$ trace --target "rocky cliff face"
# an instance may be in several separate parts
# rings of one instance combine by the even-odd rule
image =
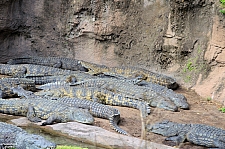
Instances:
[[[0,54],[1,58],[0,62],[6,62],[8,59],[20,56],[61,56],[80,59],[110,66],[129,65],[143,67],[159,72],[163,72],[178,78],[178,82],[187,87],[192,87],[204,97],[212,96],[222,101],[221,86],[217,84],[212,86],[212,80],[210,83],[211,87],[207,90],[217,90],[220,88],[218,92],[213,92],[203,93],[202,87],[207,88],[210,78],[218,79],[214,81],[224,80],[222,76],[215,75],[219,69],[222,75],[225,71],[224,66],[224,52],[225,45],[224,40],[225,30],[224,23],[225,17],[219,12],[220,2],[211,0],[74,0],[29,0],[25,1],[1,0],[0,5]]]

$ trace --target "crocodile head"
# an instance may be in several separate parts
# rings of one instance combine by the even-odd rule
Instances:
[[[161,97],[159,96],[157,100],[155,97],[155,100],[150,101],[150,105],[154,107],[156,107],[164,109],[175,112],[178,111],[178,107],[170,100],[166,99],[167,98]]]
[[[175,127],[172,127],[178,123],[176,123],[166,120],[161,121],[163,122],[159,122],[152,125],[147,125],[146,127],[147,131],[154,132],[152,133],[160,134],[164,136],[173,136],[177,135],[177,133],[176,129],[172,129]]]
[[[179,108],[188,110],[189,109],[189,105],[185,96],[181,94],[177,94],[173,97],[172,98],[172,99],[176,106],[177,105]]]
[[[72,111],[71,114],[71,119],[77,122],[88,124],[92,124],[94,123],[94,119],[93,117],[87,109],[77,109],[76,111]]]

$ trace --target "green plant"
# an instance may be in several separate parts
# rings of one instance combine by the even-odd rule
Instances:
[[[222,8],[220,11],[221,13],[225,14],[225,0],[220,0],[220,1],[222,5],[223,10]]]
[[[225,4],[225,0],[221,0],[219,1],[223,4]]]
[[[219,107],[219,111],[222,111],[220,112],[225,113],[225,107],[221,107],[220,109]]]
[[[192,62],[190,60],[186,65],[186,66],[183,70],[183,72],[187,72],[187,70],[191,71],[195,69],[195,67],[194,67]]]
[[[224,14],[225,14],[225,9],[221,9],[220,12]]]
[[[206,99],[207,101],[211,101],[213,99],[211,97],[207,97]]]
[[[188,70],[190,71],[194,70],[195,67],[192,65],[192,62],[188,62],[187,67]]]

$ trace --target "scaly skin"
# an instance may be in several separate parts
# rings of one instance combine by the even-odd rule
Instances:
[[[71,74],[71,71],[69,70],[65,70],[57,68],[50,67],[38,65],[26,64],[12,65],[4,64],[0,64],[0,73],[6,75],[10,75],[16,77],[25,77],[27,75],[33,75],[31,74],[40,75],[60,75]]]
[[[29,79],[34,80],[36,85],[41,85],[54,82],[60,82],[71,83],[75,83],[76,81],[76,77],[73,75],[63,75],[49,76],[41,75],[37,75],[33,74],[35,75],[26,75],[25,78]]]
[[[208,147],[213,148],[225,149],[225,130],[211,126],[206,125],[202,124],[183,124],[172,122],[165,120],[164,121],[151,125],[147,125],[147,130],[154,133],[160,134],[167,137],[169,137],[165,139],[168,140],[176,142],[177,144],[178,145],[183,142],[187,139],[190,142],[194,144]]]
[[[122,129],[117,125],[120,119],[120,112],[116,109],[99,103],[88,100],[75,98],[62,97],[64,98],[57,97],[54,97],[50,98],[46,98],[49,100],[55,100],[62,103],[72,107],[80,108],[84,109],[88,109],[90,113],[94,116],[104,118],[109,120],[111,128],[120,133],[126,135],[128,135],[128,133]],[[35,98],[39,99],[42,97],[36,96],[33,92],[27,91],[25,90],[20,87],[13,87],[12,89],[14,93],[18,94],[19,96],[23,96],[29,99],[31,98],[35,100]]]
[[[46,120],[47,121],[41,124],[43,125],[47,125],[52,124],[55,122],[63,122],[76,121],[81,123],[85,123],[92,124],[94,120],[92,116],[87,110],[68,106],[68,105],[62,103],[57,101],[49,100],[41,98],[40,99],[36,98],[34,99],[1,99],[0,102],[0,113],[10,114],[14,115],[27,116],[30,121],[34,122],[38,122],[42,119]]]
[[[86,79],[89,79],[98,78],[97,76],[93,76],[89,74],[85,73],[81,71],[77,71],[65,70],[62,69],[45,66],[28,64],[9,65],[7,65],[9,64],[0,64],[0,74],[13,76],[14,77],[25,77],[32,78],[32,76],[46,76],[46,78],[48,78],[47,76],[67,75],[70,75],[75,77],[77,81],[82,81]]]
[[[98,87],[96,88],[104,86],[104,84],[107,84],[112,81],[112,82],[117,81],[126,83],[126,82],[134,84],[136,84],[140,82],[141,82],[140,78],[128,79],[124,79],[108,78],[109,77],[105,78],[100,78],[94,77],[94,79],[90,79],[88,78],[83,81],[75,82],[71,82],[69,83],[56,81],[56,82],[49,83],[39,86],[38,89],[46,90],[49,89],[53,89],[63,87],[75,86],[90,87]]]
[[[161,74],[155,73],[145,69],[136,67],[109,67],[88,62],[82,61],[80,59],[79,63],[84,67],[90,71],[87,71],[91,74],[100,74],[102,73],[108,75],[116,76],[131,77],[141,76],[143,79],[149,82],[150,82],[165,86],[172,89],[176,89],[178,87],[178,83],[177,85],[176,80],[168,76]]]
[[[88,109],[88,110],[93,116],[109,119],[109,123],[111,127],[111,128],[120,133],[125,135],[129,135],[127,132],[122,129],[117,125],[120,119],[120,112],[116,109],[99,103],[84,99],[73,98],[63,97],[64,98],[57,97],[54,97],[50,98],[44,98],[50,100],[55,100],[62,103],[72,107],[80,108],[84,109]],[[14,93],[20,95],[18,96],[23,96],[28,99],[33,98],[42,98],[38,96],[37,96],[32,92],[24,90],[24,89],[19,86],[20,87],[13,87],[12,89]]]
[[[29,79],[21,78],[3,78],[1,79],[0,80],[0,89],[1,93],[0,98],[12,97],[16,95],[11,91],[12,86],[13,87],[15,87],[19,85],[26,90],[35,91],[36,91],[36,89],[34,81]]]
[[[163,96],[170,99],[174,104],[182,109],[189,109],[189,105],[185,96],[181,94],[179,94],[170,89],[169,89],[166,87],[156,84],[150,82],[142,81],[137,84],[145,87],[149,90],[153,91],[161,95],[162,96]]]
[[[115,79],[111,79],[100,78],[96,79],[91,79],[84,81],[78,82],[74,84],[72,84],[72,86],[76,85],[78,87],[93,87],[100,88],[98,87],[120,94],[124,94],[128,97],[146,101],[147,102],[151,105],[150,106],[162,108],[167,110],[176,111],[178,110],[178,105],[181,109],[182,108],[184,107],[180,106],[180,102],[178,102],[175,100],[173,99],[172,101],[171,99],[158,93],[146,87],[135,85],[134,84],[134,83],[127,81]],[[187,104],[188,105],[187,101],[185,100],[180,100],[185,104],[182,104],[185,108]]]
[[[25,148],[32,149],[54,149],[56,148],[56,144],[51,142],[47,140],[43,137],[38,135],[30,134],[25,131],[22,129],[14,125],[9,124],[1,122],[0,123],[0,148],[8,148],[25,149]]]
[[[106,104],[118,106],[124,106],[133,108],[138,109],[142,112],[142,114],[144,117],[148,115],[150,112],[150,108],[148,104],[148,103],[127,97],[123,94],[117,94],[104,89],[98,88],[93,88],[67,87],[62,87],[55,89],[51,90],[46,93],[44,92],[40,92],[36,94],[38,95],[42,95],[49,94],[49,92],[53,94],[50,96],[63,96],[76,97],[82,99],[86,99],[98,102],[104,104]]]
[[[40,86],[36,88],[43,90],[50,90],[57,89],[63,87],[70,87],[70,84],[65,82],[51,82],[53,83],[48,83]]]
[[[61,97],[63,98],[50,98],[50,99],[59,101],[60,102],[67,104],[70,106],[73,106],[81,108],[88,109],[93,116],[99,117],[107,119],[109,119],[109,121],[111,128],[120,133],[126,135],[128,135],[128,133],[122,129],[117,125],[120,119],[120,112],[116,109],[99,103],[88,100],[75,98]]]
[[[83,71],[87,71],[84,67],[83,68],[79,62],[78,64],[78,60],[69,58],[57,57],[21,57],[23,58],[18,58],[12,59],[8,61],[8,64],[12,65],[19,64],[31,64],[47,66],[58,68],[66,69],[70,70],[79,71],[77,70]]]

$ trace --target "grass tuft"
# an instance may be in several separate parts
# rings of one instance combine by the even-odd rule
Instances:
[[[222,111],[220,112],[225,113],[225,107],[221,107],[220,109],[219,107],[219,111]]]

